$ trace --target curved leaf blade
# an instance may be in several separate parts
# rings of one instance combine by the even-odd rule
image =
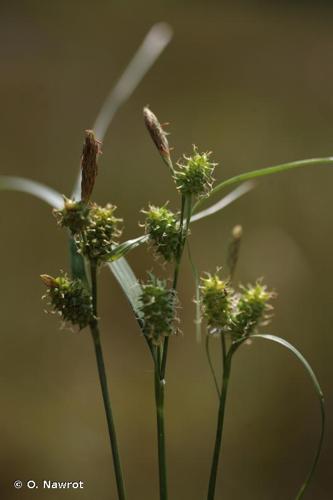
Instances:
[[[142,314],[140,311],[140,299],[142,291],[141,286],[132,269],[124,257],[114,262],[107,264],[110,270],[113,274],[116,279],[124,292],[131,306],[138,321],[140,326],[142,325]]]
[[[0,176],[0,190],[6,190],[22,192],[30,194],[49,204],[52,208],[61,208],[63,205],[63,199],[62,195],[55,190],[45,185],[35,181],[28,179],[20,177],[12,176]]]
[[[211,196],[215,194],[225,188],[234,184],[237,184],[242,182],[277,173],[298,168],[310,166],[333,166],[333,157],[327,157],[325,158],[316,158],[303,160],[281,164],[247,172],[237,175],[219,183],[210,193],[209,197],[200,200],[195,204],[193,208],[193,213]]]
[[[221,199],[216,203],[205,209],[191,216],[191,223],[195,222],[203,218],[207,217],[216,213],[223,209],[250,191],[255,187],[255,181],[247,181],[239,186],[234,190],[229,193]]]
[[[45,202],[54,208],[62,208],[64,201],[62,195],[51,188],[40,183],[29,179],[13,176],[0,176],[0,190],[8,190],[26,193],[31,195]],[[69,249],[71,274],[73,279],[78,278],[87,283],[87,276],[85,268],[85,263],[83,257],[77,253],[76,246],[72,236],[69,233]]]
[[[102,141],[116,113],[119,109],[129,98],[138,86],[146,74],[167,46],[171,40],[173,35],[171,27],[167,23],[161,22],[153,25],[147,34],[130,62],[114,87],[106,98],[96,118],[93,128],[97,138]],[[80,194],[81,174],[80,171],[71,197],[75,199],[79,199]]]
[[[307,487],[314,474],[320,455],[323,442],[325,427],[325,415],[324,398],[323,393],[317,378],[309,363],[299,351],[291,344],[284,339],[270,334],[254,334],[249,338],[259,338],[277,343],[289,350],[302,364],[309,376],[313,384],[320,402],[321,422],[321,429],[319,441],[313,462],[309,473],[305,481],[301,487],[297,495],[296,500],[300,500],[302,498]]]
[[[109,262],[113,262],[123,257],[129,252],[144,243],[149,239],[149,235],[142,235],[142,236],[129,240],[118,245],[113,249],[111,254],[110,255],[108,260]]]

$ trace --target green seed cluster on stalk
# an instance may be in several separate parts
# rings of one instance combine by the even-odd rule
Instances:
[[[236,299],[236,309],[233,317],[232,332],[237,335],[243,335],[247,336],[252,334],[260,323],[264,323],[267,324],[270,318],[269,313],[272,309],[272,305],[268,302],[275,296],[274,292],[268,291],[267,287],[258,281],[255,285],[240,286],[241,290]]]
[[[274,296],[273,292],[268,291],[266,286],[261,284],[259,281],[254,285],[240,286],[240,292],[235,292],[228,284],[228,282],[221,280],[218,274],[207,276],[201,279],[201,304],[203,316],[206,318],[209,329],[214,331],[219,330],[233,335],[237,337],[251,335],[262,321],[268,322],[269,318],[267,313],[273,309],[269,302]]]
[[[217,274],[213,275],[209,274],[205,278],[201,278],[201,284],[200,291],[201,289],[203,315],[207,318],[208,327],[212,329],[216,328],[223,329],[229,326],[231,317],[232,306],[231,299],[231,294],[232,292],[227,281],[221,280]]]
[[[160,280],[150,272],[149,278],[146,282],[142,284],[142,291],[140,299],[140,310],[144,319],[143,328],[144,335],[155,345],[160,345],[165,337],[169,336],[175,332],[176,291],[167,287],[166,280]]]
[[[207,196],[212,188],[214,180],[213,176],[214,170],[217,164],[210,161],[211,152],[199,153],[197,147],[193,145],[193,152],[192,156],[183,156],[185,163],[179,161],[176,165],[180,168],[174,171],[174,179],[178,190],[184,195],[192,195],[198,197]]]
[[[81,280],[76,279],[72,280],[65,274],[61,275],[61,276],[54,278],[48,275],[42,275],[41,277],[44,283],[47,287],[47,292],[46,296],[49,298],[50,302],[49,302],[54,311],[58,313],[65,322],[78,326],[80,330],[84,328],[94,320],[93,308],[91,295],[83,284]]]
[[[98,267],[109,259],[121,233],[119,226],[120,220],[114,214],[116,207],[110,204],[103,207],[90,201],[98,170],[97,160],[100,154],[101,143],[95,136],[94,132],[86,129],[84,144],[81,159],[81,201],[70,200],[64,197],[64,208],[53,211],[59,225],[68,229],[71,234],[71,250],[73,279],[68,278],[66,274],[56,278],[46,275],[40,276],[46,286],[51,308],[61,316],[64,321],[77,325],[82,329],[89,326],[93,342],[110,442],[112,452],[117,491],[119,500],[125,500],[125,491],[111,402],[109,392],[99,326],[97,293],[98,287],[97,281]],[[125,241],[125,249],[131,246],[132,242],[127,246]]]
[[[68,228],[72,235],[82,232],[89,223],[89,216],[90,208],[85,202],[81,201],[75,201],[64,197],[64,207],[61,209],[54,209],[53,213],[57,220],[58,224],[62,227]]]
[[[64,198],[64,208],[53,211],[59,225],[68,229],[71,234],[72,280],[65,274],[55,278],[48,275],[42,275],[51,307],[66,322],[82,328],[89,326],[92,335],[114,463],[114,469],[119,500],[125,500],[125,491],[108,387],[99,328],[97,291],[98,287],[98,266],[106,262],[113,262],[110,266],[129,299],[152,356],[154,368],[155,403],[156,407],[160,500],[167,500],[168,494],[164,413],[165,385],[169,339],[176,331],[178,298],[177,293],[182,256],[189,232],[190,223],[220,210],[224,200],[201,212],[195,213],[205,197],[233,184],[256,177],[311,164],[321,164],[323,160],[314,159],[303,162],[295,162],[239,175],[224,181],[213,189],[215,163],[210,160],[211,152],[199,153],[197,147],[193,145],[193,155],[184,157],[174,169],[166,130],[147,106],[143,111],[146,127],[161,157],[169,168],[177,190],[180,195],[180,211],[175,213],[168,209],[166,204],[162,206],[150,205],[145,211],[145,234],[118,245],[121,219],[115,216],[116,207],[110,204],[103,207],[92,202],[91,198],[98,169],[97,161],[100,154],[101,142],[97,140],[92,130],[86,130],[81,160],[81,201]],[[253,285],[242,286],[236,291],[231,287],[239,255],[242,230],[241,226],[235,226],[228,249],[227,265],[229,269],[228,280],[222,280],[218,274],[207,274],[200,280],[188,247],[188,252],[196,282],[197,324],[200,325],[200,309],[207,322],[206,352],[219,400],[216,434],[208,490],[207,500],[214,500],[222,436],[225,407],[233,357],[236,351],[247,339],[264,338],[278,343],[290,349],[303,364],[312,378],[320,398],[322,417],[322,430],[319,445],[311,471],[297,498],[301,497],[311,478],[317,463],[321,447],[324,427],[324,415],[322,393],[315,376],[307,362],[299,352],[285,340],[270,334],[261,334],[257,332],[259,326],[268,322],[272,308],[270,302],[274,295],[260,280]],[[139,284],[126,261],[116,263],[126,252],[149,240],[155,250],[173,269],[172,286],[168,286],[168,281],[149,273],[147,281]],[[213,333],[219,333],[221,358],[221,380],[217,378],[209,347]]]
[[[146,216],[145,223],[145,231],[149,236],[150,241],[152,242],[156,253],[162,255],[164,259],[168,262],[172,261],[176,257],[179,243],[179,222],[177,216],[170,210],[165,207],[167,206],[157,207],[150,204],[148,210],[143,210],[143,212]]]
[[[123,221],[114,215],[116,207],[108,203],[104,208],[94,203],[90,207],[88,222],[84,230],[76,235],[75,239],[79,252],[81,253],[90,260],[100,263],[107,260],[111,253],[113,245],[116,244],[117,240],[121,234],[121,230],[119,228],[119,223]]]

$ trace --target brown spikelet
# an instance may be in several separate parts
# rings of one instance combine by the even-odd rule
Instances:
[[[229,243],[228,249],[227,262],[230,274],[230,280],[232,280],[234,276],[238,260],[241,242],[243,230],[241,225],[235,225],[232,231],[231,239]]]
[[[97,161],[98,157],[101,152],[100,150],[101,142],[97,140],[93,131],[91,130],[85,130],[85,141],[82,154],[81,161],[82,178],[81,183],[81,200],[87,203],[90,199],[93,189],[98,171]]]
[[[55,286],[56,285],[56,281],[55,278],[51,277],[52,276],[45,274],[40,275],[40,276],[44,284],[49,288],[51,288]]]
[[[173,170],[172,161],[170,155],[170,149],[167,138],[167,133],[163,129],[160,123],[155,115],[148,107],[144,107],[143,113],[145,124],[153,141],[155,144],[162,158],[172,171]]]

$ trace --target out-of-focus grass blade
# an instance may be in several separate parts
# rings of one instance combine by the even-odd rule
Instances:
[[[238,199],[245,194],[252,190],[255,186],[255,181],[247,181],[238,187],[220,200],[216,203],[209,207],[191,216],[191,223],[216,213]]]
[[[38,198],[47,203],[52,207],[59,208],[63,207],[63,198],[60,193],[51,188],[40,183],[35,181],[19,177],[13,176],[0,176],[0,190],[9,190],[22,192],[30,194]]]
[[[97,138],[102,141],[115,114],[124,102],[125,103],[140,83],[143,78],[158,58],[169,43],[172,37],[172,28],[167,24],[162,22],[152,26],[131,61],[118,81],[105,100],[95,121],[93,128]],[[79,173],[75,186],[72,197],[79,200],[80,193],[81,173]]]
[[[127,261],[123,257],[118,260],[114,262],[107,264],[124,292],[126,296],[132,307],[136,317],[140,325],[142,325],[142,315],[139,308],[140,304],[140,298],[142,290],[140,284]]]
[[[158,58],[169,43],[172,37],[172,29],[167,23],[156,23],[149,31],[132,59],[122,75],[106,99],[95,121],[94,130],[98,138],[103,139],[114,115],[122,104],[127,101],[131,95],[138,86],[146,74]]]
[[[210,344],[211,334],[207,334],[206,336],[206,340],[205,345],[206,355],[209,365],[210,369],[214,382],[218,398],[219,400],[221,396],[221,394],[216,373],[210,352]],[[221,335],[223,334],[222,332]]]
[[[297,161],[264,168],[244,173],[230,178],[218,184],[211,192],[209,197],[201,199],[194,205],[193,209],[193,213],[211,196],[215,194],[225,188],[229,186],[260,177],[270,175],[281,172],[297,168],[311,166],[333,166],[333,157],[327,157],[325,158],[316,158]]]
[[[110,255],[109,259],[107,259],[111,262],[113,262],[121,258],[129,252],[147,241],[149,237],[148,235],[143,235],[139,237],[134,239],[129,240],[116,246]]]
[[[293,353],[302,364],[310,378],[314,386],[317,395],[319,399],[321,416],[321,427],[320,436],[314,459],[309,473],[305,481],[301,487],[297,495],[296,500],[300,500],[302,497],[315,471],[321,451],[323,441],[325,426],[325,410],[323,393],[317,378],[310,365],[301,353],[291,344],[282,338],[269,334],[255,334],[250,336],[253,338],[259,338],[277,343],[281,345]]]
[[[63,208],[64,202],[62,195],[53,189],[38,182],[19,177],[11,176],[0,176],[0,190],[9,190],[27,193],[47,203],[54,208]],[[87,282],[84,260],[81,255],[78,254],[72,236],[69,236],[70,254],[70,260],[71,274],[73,278],[79,278],[86,282]]]
[[[199,344],[202,340],[202,321],[200,303],[200,278],[198,270],[193,260],[190,247],[189,241],[187,241],[187,248],[189,260],[192,272],[194,278],[195,290],[195,321],[196,339]]]

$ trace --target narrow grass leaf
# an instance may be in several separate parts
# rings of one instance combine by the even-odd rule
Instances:
[[[148,235],[143,235],[139,237],[134,239],[129,240],[116,246],[110,255],[109,259],[107,259],[111,262],[113,262],[123,257],[129,252],[147,241],[149,237]]]
[[[230,178],[218,184],[210,193],[209,197],[201,199],[194,205],[193,209],[193,213],[211,196],[217,193],[223,189],[232,185],[235,184],[265,176],[297,168],[312,166],[333,166],[333,157],[327,157],[325,158],[316,158],[297,161],[264,168],[244,173]]]
[[[29,194],[47,203],[54,208],[62,208],[64,203],[63,198],[60,193],[38,182],[19,177],[11,176],[0,176],[0,190],[10,190]],[[72,236],[69,236],[70,262],[71,274],[73,278],[79,278],[86,282],[87,282],[84,260],[77,252],[75,244]]]
[[[110,125],[114,116],[120,107],[126,102],[155,62],[159,57],[169,43],[172,37],[172,28],[166,23],[162,22],[153,25],[146,36],[118,81],[105,100],[92,127],[98,139],[103,141],[108,128]],[[80,193],[81,175],[80,171],[76,182],[72,197],[79,200]]]
[[[140,304],[141,286],[132,269],[124,257],[123,257],[118,260],[114,262],[107,264],[116,279],[123,290],[131,306],[140,325],[142,324],[142,315],[139,308]]]
[[[320,436],[313,462],[309,473],[305,481],[301,487],[297,495],[296,500],[300,500],[302,498],[307,487],[314,474],[320,455],[323,442],[325,426],[325,410],[323,393],[317,378],[310,365],[301,353],[291,344],[285,340],[274,335],[266,334],[255,334],[250,336],[253,338],[259,338],[280,344],[294,354],[304,367],[312,382],[319,400],[321,416],[321,425]]]
[[[247,181],[232,191],[227,195],[221,199],[216,203],[205,209],[191,216],[191,223],[199,220],[214,214],[218,212],[238,199],[250,191],[255,187],[255,181]]]
[[[62,208],[64,203],[62,195],[53,189],[38,182],[29,179],[13,176],[0,176],[0,190],[8,190],[22,192],[30,194],[49,204],[52,208]]]

